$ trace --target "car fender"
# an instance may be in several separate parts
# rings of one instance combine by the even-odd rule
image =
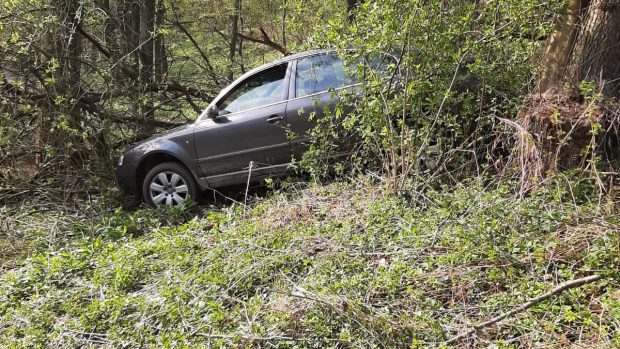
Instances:
[[[180,144],[169,139],[158,139],[144,144],[137,147],[134,151],[141,155],[136,162],[138,164],[142,164],[145,159],[156,154],[167,155],[176,159],[184,165],[191,173],[194,177],[196,181],[202,189],[206,189],[206,183],[201,179],[202,175],[202,172],[197,163],[193,141],[193,136],[184,140]]]

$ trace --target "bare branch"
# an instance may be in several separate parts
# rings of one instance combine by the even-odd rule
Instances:
[[[219,80],[211,63],[207,55],[202,49],[195,39],[187,29],[178,21],[169,21],[180,29],[183,34],[187,37],[203,59],[208,69],[210,76],[217,86],[220,84]]]
[[[166,91],[177,91],[183,94],[187,102],[188,102],[195,112],[200,113],[203,111],[193,102],[191,97],[194,96],[204,97],[204,95],[201,91],[181,85],[176,80],[169,79],[169,82],[166,87]]]
[[[602,279],[602,275],[593,275],[588,277],[572,280],[561,284],[552,290],[525,303],[512,310],[477,325],[471,329],[445,342],[444,345],[453,345],[483,329],[491,326],[501,321],[506,318],[513,316],[526,310],[533,306],[538,304],[569,289],[576,288]]]
[[[111,54],[109,50],[94,37],[88,33],[84,30],[81,24],[77,24],[77,32],[81,34],[84,37],[90,42],[92,43],[94,47],[102,53],[105,57],[110,58]]]
[[[280,52],[285,55],[289,55],[289,50],[281,45],[276,43],[270,39],[268,35],[265,30],[261,27],[259,29],[262,35],[262,39],[261,39],[246,35],[242,33],[238,33],[239,37],[252,42],[262,44]]]

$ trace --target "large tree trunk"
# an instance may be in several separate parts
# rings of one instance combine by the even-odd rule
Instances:
[[[578,27],[580,20],[580,15],[584,7],[587,0],[568,0],[564,9],[564,13],[559,22],[558,27],[549,40],[543,59],[541,78],[539,89],[543,92],[550,88],[554,84],[563,79],[566,75],[570,57],[578,31]]]
[[[570,60],[569,70],[570,78],[574,82],[585,80],[598,82],[607,95],[617,95],[620,82],[620,2],[616,0],[591,0],[589,6],[585,8],[579,32],[576,38],[573,53]]]
[[[578,168],[591,170],[600,160],[607,161],[617,159],[620,139],[620,126],[608,103],[617,103],[620,83],[620,3],[616,0],[568,0],[563,17],[556,31],[551,37],[543,59],[543,67],[538,93],[528,98],[517,119],[520,126],[517,136],[521,150],[519,160],[524,188],[538,185],[547,174],[561,170]],[[592,99],[585,103],[578,86],[583,80],[595,83],[606,98],[602,103]],[[567,94],[563,87],[567,84],[573,88]],[[594,132],[602,126],[603,132]]]
[[[581,80],[597,81],[608,95],[617,95],[620,81],[620,3],[616,0],[568,0],[562,21],[550,40],[543,61],[543,70],[539,89],[543,92],[555,86],[567,82],[576,87]]]
[[[136,49],[139,47],[140,13],[140,3],[136,0],[117,0],[115,13],[118,17],[120,24],[118,39],[118,47],[122,48],[121,57],[129,57],[133,58],[132,65],[138,66],[139,58],[139,50]]]
[[[142,93],[146,93],[151,90],[155,80],[154,38],[155,22],[155,0],[142,0],[140,8],[139,25],[140,78]],[[141,103],[140,108],[140,114],[145,119],[139,132],[144,136],[148,136],[153,135],[154,131],[152,124],[149,120],[154,119],[154,103],[147,97],[146,102]]]

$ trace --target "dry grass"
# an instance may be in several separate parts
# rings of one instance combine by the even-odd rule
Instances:
[[[620,114],[609,105],[610,101],[605,101],[600,98],[585,100],[583,96],[572,95],[568,93],[552,90],[542,94],[531,95],[526,101],[516,120],[516,135],[518,151],[517,164],[521,172],[521,182],[524,189],[535,187],[551,174],[570,169],[583,169],[595,174],[597,163],[611,159],[610,152],[617,153],[617,149],[610,149],[620,138],[618,130]]]

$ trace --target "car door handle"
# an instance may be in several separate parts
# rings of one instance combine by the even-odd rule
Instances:
[[[270,123],[274,124],[279,122],[283,120],[284,118],[283,116],[279,115],[271,115],[267,120],[268,123]]]

